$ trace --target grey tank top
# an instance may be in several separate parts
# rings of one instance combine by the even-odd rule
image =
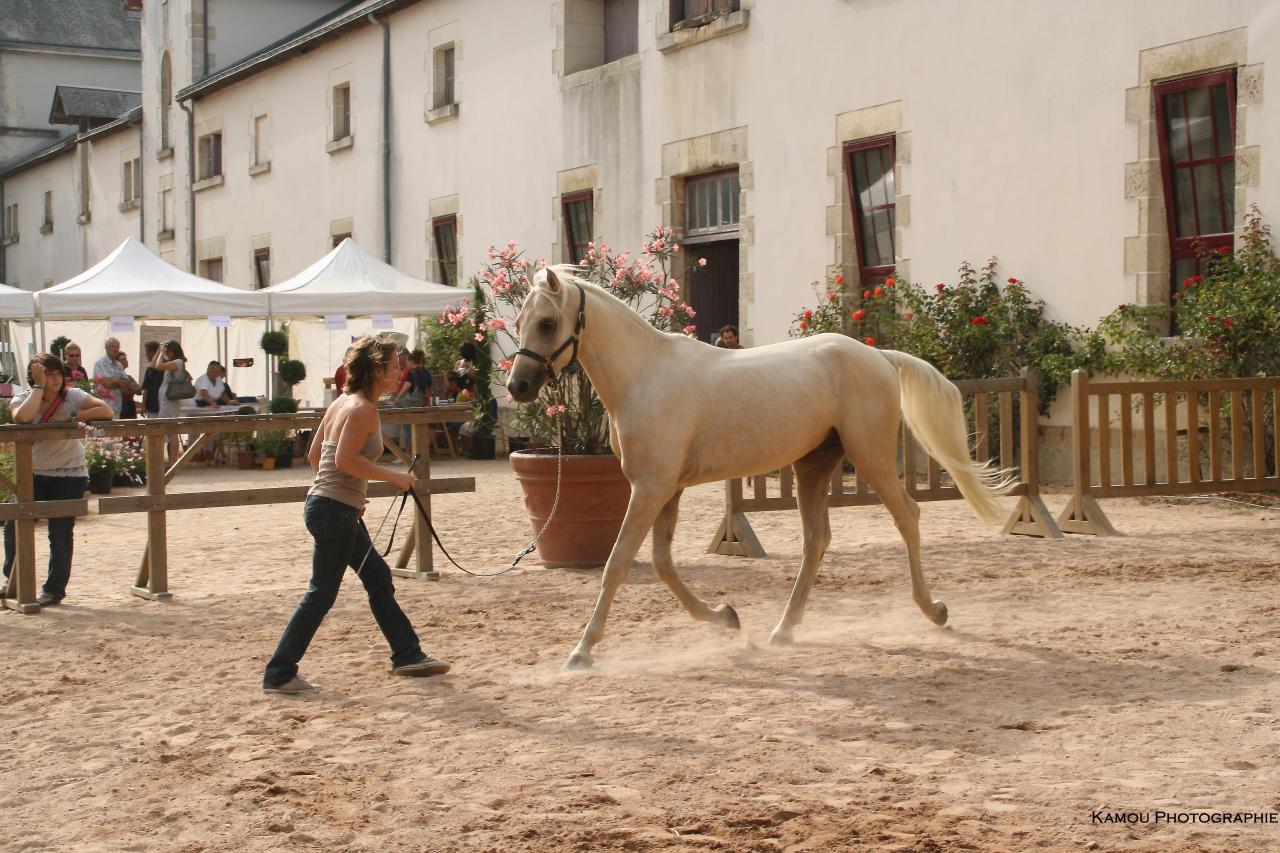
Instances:
[[[325,497],[363,510],[367,502],[367,480],[356,478],[338,470],[336,463],[337,442],[323,441],[316,477],[307,494]],[[382,433],[379,425],[370,435],[359,453],[371,462],[377,462],[383,451]]]

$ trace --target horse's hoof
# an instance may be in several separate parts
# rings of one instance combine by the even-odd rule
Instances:
[[[929,617],[936,625],[941,626],[947,624],[949,613],[946,604],[940,601],[934,601],[935,608],[934,613]]]
[[[770,640],[771,645],[779,646],[790,645],[793,641],[792,629],[779,626],[771,633]]]
[[[582,652],[574,652],[569,658],[563,668],[568,671],[582,671],[591,670],[593,663],[592,659],[589,654]]]
[[[725,627],[732,630],[740,630],[741,627],[740,620],[735,610],[727,604],[723,604],[717,609]]]

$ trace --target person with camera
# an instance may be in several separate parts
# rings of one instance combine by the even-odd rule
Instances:
[[[158,390],[159,418],[177,418],[182,416],[185,401],[195,397],[195,387],[185,366],[186,358],[180,343],[176,340],[169,340],[162,343],[152,361],[151,366],[164,374]],[[179,457],[180,445],[179,436],[175,433],[168,435],[169,464],[176,462]]]
[[[11,409],[15,423],[24,424],[110,420],[113,416],[111,406],[79,388],[67,386],[65,364],[52,353],[40,353],[33,357],[28,368],[29,390],[13,399]],[[81,439],[65,439],[33,442],[33,499],[37,501],[56,500],[77,500],[83,497],[88,480],[85,452]],[[48,576],[36,601],[43,606],[56,605],[64,599],[69,581],[74,542],[75,516],[48,518],[48,535],[50,546]],[[3,570],[6,581],[10,577],[15,555],[15,521],[9,520],[4,525],[5,556]]]
[[[395,675],[424,676],[447,673],[452,665],[424,654],[410,621],[397,603],[389,566],[375,550],[363,521],[369,479],[391,483],[404,493],[414,485],[414,472],[377,465],[383,446],[377,402],[382,395],[395,391],[401,380],[395,341],[378,337],[364,337],[353,344],[346,357],[347,372],[343,395],[328,407],[312,441],[307,461],[316,473],[304,507],[304,521],[314,540],[310,586],[293,614],[263,675],[263,688],[266,693],[297,695],[317,689],[317,685],[298,675],[298,665],[320,625],[335,601],[347,566],[355,570],[367,593],[369,606],[390,647],[392,671]]]

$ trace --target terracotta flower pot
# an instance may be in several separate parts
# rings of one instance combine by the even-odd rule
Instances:
[[[262,463],[262,468],[265,470],[271,470],[275,469],[277,460],[275,456],[264,456]]]
[[[252,470],[255,466],[255,455],[253,451],[240,451],[237,455],[237,465],[240,470]]]
[[[554,520],[536,547],[543,566],[565,568],[598,568],[604,565],[619,533],[630,496],[630,485],[622,473],[620,462],[614,455],[601,456],[566,456],[564,460],[559,505]],[[557,458],[555,453],[520,451],[509,456],[516,477],[521,483],[534,535],[541,529],[555,501]]]

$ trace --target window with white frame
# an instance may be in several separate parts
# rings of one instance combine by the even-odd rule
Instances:
[[[122,166],[122,196],[121,207],[125,208],[135,206],[140,202],[142,187],[141,158],[135,158],[125,162]]]
[[[253,165],[258,166],[267,164],[270,158],[269,145],[269,131],[268,116],[264,114],[256,116],[253,120]]]
[[[334,87],[332,96],[333,104],[333,132],[332,141],[339,141],[351,136],[351,90],[350,83],[344,83]]]
[[[734,170],[688,178],[685,184],[685,242],[731,237],[739,231],[740,201],[740,181],[738,171]]]
[[[253,258],[254,274],[255,289],[264,289],[270,286],[271,281],[270,270],[270,247],[265,247],[254,250]]]
[[[198,141],[198,180],[204,180],[222,175],[222,134],[220,130],[200,137]]]

